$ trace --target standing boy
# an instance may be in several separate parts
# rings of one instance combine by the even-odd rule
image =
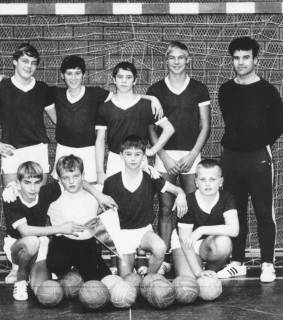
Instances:
[[[164,79],[152,85],[148,90],[148,94],[156,96],[160,100],[165,115],[174,126],[175,132],[165,145],[164,150],[160,150],[156,159],[155,167],[162,175],[167,180],[175,184],[179,176],[181,185],[186,194],[195,190],[194,177],[196,165],[200,160],[200,153],[205,143],[209,133],[210,125],[210,99],[208,91],[204,84],[189,77],[186,71],[187,64],[189,60],[189,53],[186,45],[178,41],[172,41],[169,45],[165,57],[169,73]],[[173,198],[169,193],[160,194],[159,234],[165,242],[168,250],[170,247],[170,242],[173,225],[171,214],[173,203]],[[151,139],[154,144],[158,136],[155,131],[151,129]]]
[[[121,229],[119,236],[119,252],[122,253],[122,260],[119,260],[118,269],[121,277],[133,271],[136,249],[140,248],[151,253],[149,260],[148,272],[152,273],[156,273],[159,269],[162,263],[166,249],[165,242],[152,230],[152,224],[154,219],[153,212],[153,196],[157,191],[164,192],[170,192],[177,196],[174,206],[177,210],[180,216],[184,215],[187,209],[185,195],[181,188],[177,187],[166,181],[162,178],[154,179],[142,170],[141,168],[145,155],[146,145],[143,140],[139,137],[133,135],[126,138],[123,142],[120,148],[120,154],[121,158],[124,163],[124,170],[117,173],[106,179],[104,186],[103,192],[111,196],[118,204],[118,212]]]
[[[208,272],[203,270],[202,262],[206,262],[206,269],[210,270],[217,271],[223,266],[231,254],[232,246],[231,238],[236,237],[239,231],[239,225],[236,208],[233,197],[228,192],[220,190],[222,186],[223,181],[221,168],[217,161],[210,159],[204,159],[197,165],[195,179],[197,190],[187,195],[188,211],[182,218],[178,218],[177,229],[173,231],[171,241],[171,246],[173,253],[173,260],[176,275],[189,275],[197,278]]]
[[[97,171],[98,183],[103,183],[105,178],[104,167],[105,145],[105,137],[107,129],[107,140],[109,152],[107,166],[107,177],[122,170],[124,164],[119,155],[121,145],[124,139],[130,135],[137,135],[148,142],[148,131],[150,126],[157,125],[162,128],[162,135],[156,140],[154,145],[147,151],[147,155],[151,156],[161,149],[168,139],[174,133],[174,129],[168,120],[164,118],[156,122],[151,110],[151,106],[150,101],[146,100],[145,97],[134,93],[134,88],[137,78],[137,71],[134,65],[129,62],[121,62],[114,67],[113,72],[113,78],[117,91],[110,100],[102,105],[99,110],[99,119],[96,127],[98,130],[96,142]]]
[[[83,159],[85,171],[85,179],[89,182],[96,182],[97,178],[96,174],[95,147],[95,125],[97,121],[99,106],[105,101],[111,97],[112,93],[99,87],[89,87],[83,85],[84,76],[86,71],[86,67],[84,59],[76,55],[71,55],[64,58],[61,64],[61,76],[65,83],[67,88],[53,87],[53,94],[54,102],[53,109],[56,113],[56,117],[52,119],[56,124],[56,132],[55,130],[57,144],[56,153],[56,157],[52,176],[57,179],[56,164],[59,158],[64,155],[73,154]],[[160,105],[156,98],[144,96],[152,102],[152,111],[159,117]],[[48,111],[49,113],[53,110],[49,107]]]
[[[219,90],[219,102],[225,125],[225,131],[222,140],[223,152],[221,157],[224,179],[224,188],[232,193],[235,198],[239,217],[240,227],[239,235],[233,241],[232,262],[217,274],[221,278],[227,278],[246,274],[246,268],[243,264],[245,257],[246,236],[248,232],[247,213],[248,198],[250,195],[258,225],[258,233],[262,265],[260,281],[265,282],[273,282],[276,277],[273,262],[274,258],[275,230],[275,222],[272,191],[273,187],[273,169],[271,147],[283,131],[283,104],[279,93],[275,87],[256,74],[259,46],[256,40],[246,37],[233,39],[228,49],[233,61],[236,77],[223,84]]]
[[[48,144],[49,140],[46,133],[43,116],[44,111],[52,102],[52,98],[48,91],[48,86],[44,83],[40,81],[36,81],[33,76],[40,61],[39,53],[34,47],[27,43],[22,43],[13,54],[14,75],[10,78],[2,80],[0,84],[0,108],[2,132],[2,142],[0,144],[0,153],[2,156],[2,165],[3,181],[5,186],[12,181],[16,181],[18,166],[23,162],[32,160],[37,162],[42,166],[44,174],[43,177],[43,183],[45,184],[49,170],[48,153]]]

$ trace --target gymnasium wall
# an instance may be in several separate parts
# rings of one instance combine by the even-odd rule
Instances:
[[[140,72],[136,91],[145,92],[148,86],[165,76],[166,72],[163,56],[166,47],[171,40],[180,40],[187,44],[191,55],[188,72],[191,76],[203,82],[208,86],[212,103],[212,128],[210,137],[202,155],[218,159],[220,155],[220,142],[223,132],[223,124],[217,100],[217,90],[222,83],[233,76],[231,60],[227,53],[227,48],[231,39],[238,36],[250,35],[259,41],[262,48],[260,58],[258,73],[276,86],[282,95],[283,87],[283,26],[282,5],[269,1],[256,1],[255,10],[243,7],[240,1],[236,5],[236,13],[227,13],[226,1],[211,1],[205,4],[201,1],[190,1],[198,5],[187,15],[172,9],[168,3],[182,3],[186,1],[161,1],[155,7],[150,0],[142,2],[151,6],[143,6],[141,13],[131,14],[129,3],[118,15],[113,6],[118,1],[91,1],[94,6],[82,13],[60,14],[54,8],[55,1],[1,1],[1,4],[10,3],[29,3],[29,9],[26,14],[9,14],[0,6],[0,74],[13,75],[11,56],[16,47],[23,41],[27,41],[34,45],[40,52],[42,59],[35,77],[52,85],[63,85],[58,70],[63,57],[70,54],[79,54],[85,58],[88,70],[85,79],[85,85],[96,85],[112,89],[111,70],[118,61],[126,60],[134,62]],[[275,184],[274,193],[277,228],[277,248],[283,247],[283,222],[282,218],[283,202],[283,148],[283,137],[273,147],[273,152],[275,167]],[[254,215],[250,215],[250,224],[251,233],[247,244],[247,248],[258,248]],[[54,127],[47,118],[46,125],[51,142],[50,147],[50,158],[53,163],[55,145],[54,136]],[[2,246],[3,236],[5,232],[5,222],[1,209],[0,218],[0,249]],[[61,1],[61,3],[84,3],[85,1]],[[133,4],[139,1],[129,1]],[[189,7],[184,7],[186,13]]]

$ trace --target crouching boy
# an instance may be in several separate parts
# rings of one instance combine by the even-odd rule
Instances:
[[[184,215],[187,210],[186,197],[182,189],[173,185],[162,178],[154,179],[142,170],[141,166],[145,156],[146,145],[140,137],[133,135],[127,137],[122,144],[120,150],[120,154],[125,166],[124,170],[106,179],[103,191],[106,194],[111,196],[118,204],[118,212],[121,229],[119,240],[117,247],[122,255],[122,259],[119,259],[118,268],[121,277],[133,271],[134,265],[135,254],[137,247],[150,252],[148,271],[150,273],[156,273],[159,269],[163,261],[166,250],[166,246],[164,242],[153,230],[152,225],[154,218],[152,208],[154,194],[159,191],[164,192],[170,192],[177,196],[174,205],[180,216]]]
[[[233,197],[228,192],[220,191],[223,181],[221,168],[217,161],[210,159],[204,159],[197,166],[195,181],[197,189],[196,191],[187,195],[188,211],[183,217],[178,217],[177,228],[172,232],[171,245],[173,252],[173,259],[176,275],[189,275],[197,278],[203,275],[209,275],[215,273],[208,270],[217,271],[225,264],[231,253],[232,247],[231,237],[236,237],[239,231],[239,225],[237,213]],[[203,262],[205,262],[207,271],[203,271]]]
[[[14,299],[23,301],[28,299],[27,286],[29,278],[31,287],[35,294],[37,289],[40,284],[49,278],[46,266],[46,258],[49,240],[46,236],[58,233],[65,234],[75,234],[82,231],[85,228],[79,224],[68,221],[54,226],[46,226],[47,218],[47,211],[50,203],[56,200],[61,194],[61,189],[59,183],[52,183],[42,187],[43,179],[43,171],[41,166],[35,162],[29,161],[20,165],[17,171],[18,196],[14,202],[9,203],[4,201],[4,212],[6,221],[7,235],[4,240],[4,250],[9,260],[14,264],[18,265],[17,280],[14,284],[13,295]]]

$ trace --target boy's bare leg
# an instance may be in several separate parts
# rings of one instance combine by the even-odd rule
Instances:
[[[34,264],[31,269],[30,274],[30,285],[35,295],[36,295],[38,287],[45,281],[50,279],[50,275],[47,269],[46,262],[46,260],[42,260],[35,263]]]
[[[160,236],[164,241],[166,245],[167,250],[171,249],[170,248],[171,235],[173,230],[172,211],[173,206],[175,198],[176,197],[172,194],[167,192],[163,193],[159,193],[159,209],[158,228],[158,232]],[[176,184],[176,181],[177,177],[165,173],[161,176],[167,181],[168,181],[173,184]]]
[[[195,174],[181,174],[180,176],[180,180],[181,186],[185,193],[188,194],[194,192],[196,190],[195,179]]]
[[[176,277],[181,275],[190,276],[194,278],[195,278],[193,271],[192,271],[190,266],[187,261],[183,251],[182,248],[180,248],[172,250],[173,258],[173,263],[176,276]]]
[[[223,267],[223,266],[229,257],[230,257],[232,249],[232,242],[230,238],[226,236],[208,236],[202,243],[200,247],[200,256],[203,261],[206,261],[207,265],[207,269],[215,271],[217,271]]]
[[[119,276],[123,277],[128,274],[133,272],[135,259],[135,255],[134,253],[132,254],[123,254],[122,256],[122,260],[120,257],[118,260],[118,272]]]
[[[152,231],[147,231],[149,232],[146,232],[141,241],[140,247],[144,250],[150,252],[151,254],[149,258],[148,265],[148,273],[157,273],[164,259],[164,258],[166,251],[166,246],[164,242],[157,234]]]

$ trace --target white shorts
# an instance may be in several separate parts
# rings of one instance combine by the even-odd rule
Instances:
[[[49,242],[49,238],[45,236],[40,236],[42,237],[38,237],[40,242],[40,244],[36,261],[34,262],[40,262],[38,261],[46,260],[48,249]],[[3,249],[9,261],[12,263],[11,250],[12,245],[19,239],[16,239],[9,236],[8,236],[4,238],[4,244]]]
[[[124,162],[120,155],[121,154],[117,154],[110,151],[108,154],[107,167],[106,172],[106,176],[108,177],[113,175],[119,172],[124,170]],[[148,162],[147,158],[145,156],[143,163],[142,162],[142,167],[147,166]]]
[[[95,146],[91,146],[79,148],[72,147],[61,145],[58,142],[56,149],[56,155],[53,169],[52,174],[53,178],[58,180],[58,176],[56,170],[56,165],[59,158],[63,156],[67,156],[71,154],[81,158],[83,160],[84,168],[84,175],[85,179],[89,182],[94,182],[97,180],[96,169],[95,148]]]
[[[174,150],[166,150],[167,154],[172,158],[177,161],[186,155],[187,155],[191,152],[190,151]],[[158,171],[162,173],[166,173],[167,171],[162,161],[158,155],[156,155],[154,168]],[[183,172],[180,174],[195,174],[197,165],[201,160],[201,155],[199,154],[196,158],[192,166],[188,172]]]
[[[174,229],[171,236],[171,250],[178,249],[182,248],[181,247],[180,241],[176,229]],[[203,241],[203,239],[197,241],[194,246],[194,250],[197,255],[199,255],[199,250],[201,245]]]
[[[137,229],[121,229],[119,233],[119,239],[117,243],[117,248],[120,254],[131,254],[135,253],[137,248],[139,248],[142,239],[145,234],[149,231],[153,231],[152,225],[150,224],[145,227]]]
[[[34,145],[13,150],[14,154],[12,156],[2,157],[2,172],[5,174],[12,174],[17,173],[17,168],[18,170],[19,165],[27,161],[32,161],[36,162],[40,164],[42,168],[44,173],[49,173],[48,149],[48,144],[41,143],[40,144]]]

